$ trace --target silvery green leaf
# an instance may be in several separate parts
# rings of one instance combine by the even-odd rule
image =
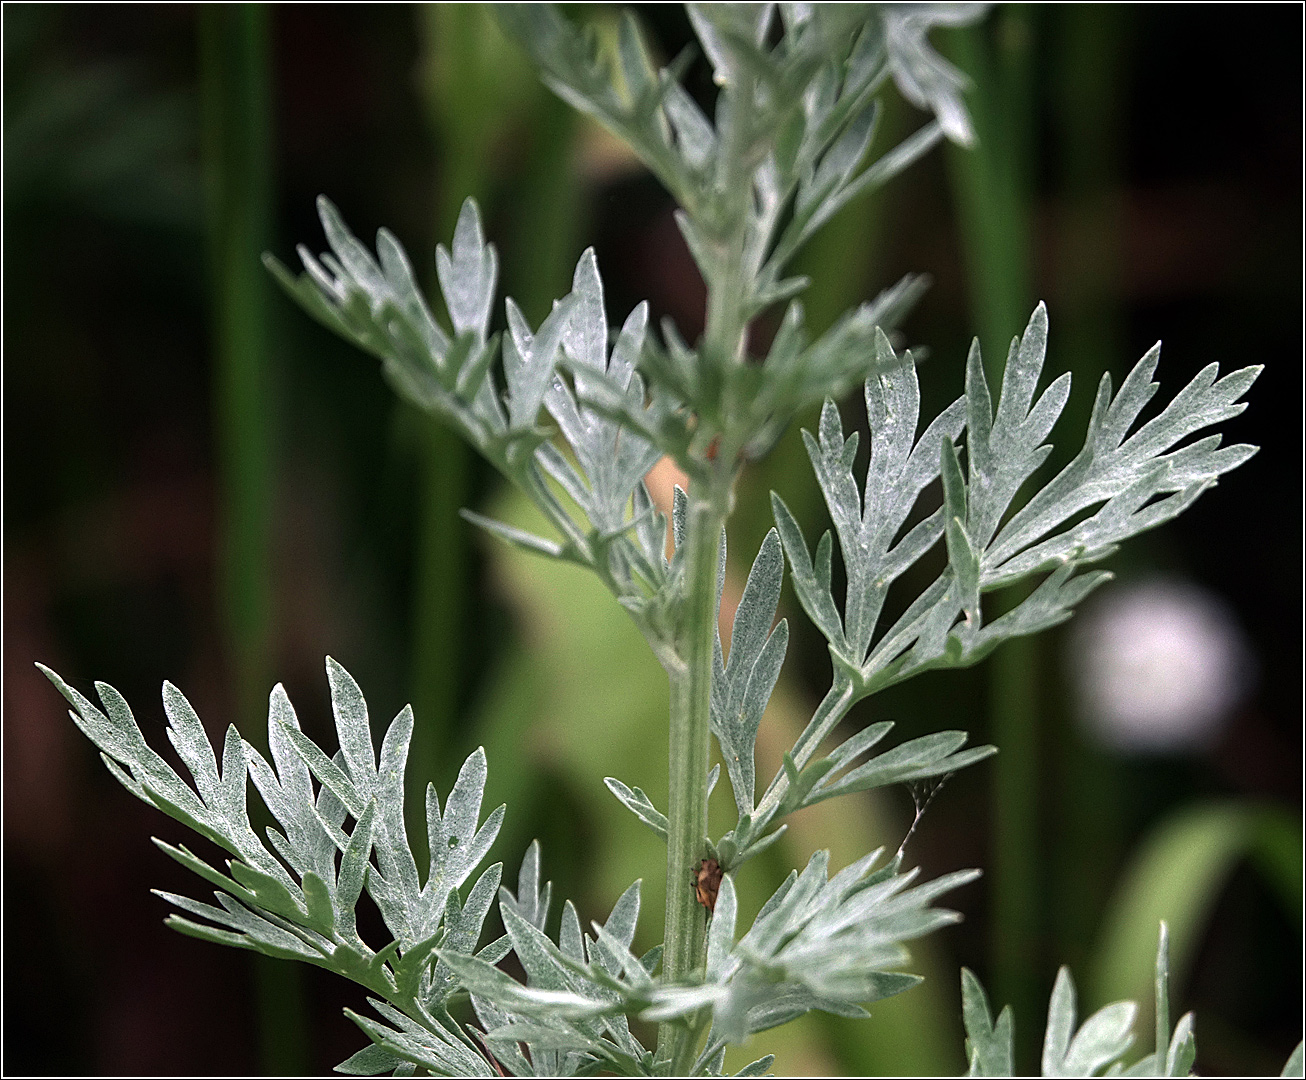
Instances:
[[[1058,972],[1050,1003],[1042,1059],[1043,1076],[1091,1076],[1121,1056],[1133,1041],[1132,1024],[1137,1008],[1132,1002],[1119,1002],[1104,1007],[1090,1017],[1076,1030],[1076,998],[1074,986],[1069,970],[1063,966]]]
[[[316,957],[290,943],[293,939],[287,938],[276,941],[260,939],[251,934],[220,929],[206,924],[197,923],[178,915],[170,915],[165,921],[165,925],[187,936],[212,943],[247,949],[280,959],[290,959],[316,961]]]
[[[336,931],[335,904],[333,885],[310,870],[303,875],[301,886],[308,914],[307,925],[319,933],[329,937],[334,936]]]
[[[70,714],[81,729],[100,747],[109,770],[134,794],[196,830],[294,894],[296,885],[279,860],[268,852],[251,829],[245,805],[247,766],[242,740],[232,727],[224,740],[223,771],[219,775],[213,751],[193,710],[175,687],[164,691],[171,719],[181,724],[181,730],[168,729],[173,745],[185,746],[187,763],[205,779],[196,783],[208,796],[200,799],[163,759],[148,747],[124,698],[107,683],[95,684],[106,712],[102,712],[48,668],[38,665],[77,710]],[[114,762],[121,762],[131,773],[125,772]]]
[[[522,918],[538,929],[543,930],[551,904],[552,882],[540,883],[540,843],[535,839],[527,848],[518,873],[516,895],[511,894],[505,889],[501,890],[501,904],[506,902]]]
[[[1002,584],[1068,557],[1101,558],[1117,542],[1174,517],[1223,473],[1246,461],[1256,449],[1242,444],[1219,449],[1219,436],[1210,436],[1173,451],[1176,444],[1206,427],[1236,416],[1247,406],[1237,400],[1263,370],[1259,366],[1244,368],[1218,379],[1216,364],[1203,369],[1159,414],[1129,434],[1142,409],[1159,388],[1151,380],[1159,358],[1159,345],[1141,359],[1113,398],[1110,376],[1104,376],[1099,386],[1083,449],[1076,458],[1008,520],[986,548],[985,588]],[[1021,343],[1041,362],[1046,336],[1046,313],[1040,304]],[[1068,529],[1064,523],[1097,504],[1103,504],[1099,511]],[[985,517],[988,526],[1001,511],[993,506]],[[1152,498],[1169,493],[1176,493],[1149,507]]]
[[[423,295],[417,285],[408,257],[400,244],[389,230],[382,228],[377,233],[377,250],[382,270],[398,306],[406,318],[406,328],[415,329],[430,355],[439,356],[447,351],[450,345],[448,335],[437,324]]]
[[[1187,1013],[1176,1023],[1173,1034],[1170,1029],[1169,958],[1168,926],[1162,921],[1159,928],[1158,945],[1155,966],[1155,1051],[1119,1072],[1122,1076],[1158,1076],[1169,1077],[1190,1075],[1196,1054],[1193,1013]]]
[[[244,899],[253,899],[253,895],[240,884],[209,865],[183,845],[175,847],[155,837],[151,837],[151,842],[166,854],[213,884]]]
[[[934,26],[966,26],[983,17],[990,5],[977,3],[925,3],[921,4],[887,4],[880,8],[891,71],[901,94],[913,104],[934,113],[947,136],[959,145],[968,146],[974,141],[974,134],[962,98],[968,84],[966,77],[933,50],[925,37]]]
[[[646,562],[652,569],[650,574],[658,580],[652,583],[660,585],[665,579],[668,563],[666,552],[669,524],[667,516],[657,510],[645,482],[642,478],[633,491],[633,507],[636,524],[635,534]]]
[[[555,541],[543,538],[490,518],[485,517],[467,509],[463,509],[459,512],[463,519],[514,546],[531,553],[559,559],[565,558],[563,546]]]
[[[889,585],[939,539],[945,529],[941,512],[926,518],[899,539],[899,534],[921,492],[939,476],[939,443],[957,439],[963,424],[963,401],[955,402],[916,439],[920,395],[911,353],[896,354],[882,332],[876,331],[877,372],[865,381],[865,397],[871,424],[871,454],[863,498],[851,473],[857,433],[845,438],[836,407],[828,400],[822,412],[818,439],[804,432],[808,451],[833,520],[848,574],[842,633],[828,637],[853,663],[861,663],[867,652]],[[830,607],[823,598],[828,594],[829,548],[818,554],[819,571],[804,575],[805,606],[809,602],[822,615],[819,623],[836,630]],[[796,550],[801,538],[789,514],[777,508],[777,520]],[[797,552],[790,549],[791,565]]]
[[[1195,1018],[1193,1012],[1184,1014],[1176,1024],[1171,1041],[1168,1045],[1165,1060],[1165,1075],[1169,1077],[1185,1077],[1192,1074],[1196,1055],[1196,1050],[1194,1030]]]
[[[283,686],[278,683],[269,696],[268,745],[277,770],[275,775],[256,749],[246,743],[246,754],[252,776],[264,801],[282,826],[291,852],[288,860],[298,873],[314,872],[321,881],[333,881],[336,847],[315,808],[310,771],[283,728],[299,729],[299,722]]]
[[[495,1076],[497,1071],[481,1054],[438,1024],[421,1024],[378,999],[369,998],[369,1003],[390,1023],[386,1024],[366,1018],[349,1009],[344,1013],[359,1026],[378,1047],[404,1061],[409,1062],[437,1076]]]
[[[1001,1077],[1014,1075],[1013,1016],[1010,1005],[1003,1008],[996,1022],[993,1021],[988,998],[977,977],[968,969],[963,967],[961,971],[963,1016],[967,1038],[967,1051],[969,1063],[968,1077]]]
[[[574,311],[562,340],[575,392],[559,377],[554,377],[544,401],[574,452],[586,485],[582,489],[570,484],[569,490],[596,530],[612,535],[624,529],[631,494],[662,453],[651,443],[614,419],[597,412],[593,407],[596,396],[636,414],[646,413],[644,383],[634,372],[643,348],[647,325],[647,304],[639,304],[626,320],[609,356],[607,323],[602,282],[592,248],[579,259],[573,278]],[[556,476],[563,471],[555,466],[549,470]]]
[[[707,171],[715,156],[717,140],[714,128],[692,97],[680,86],[674,83],[669,86],[663,101],[665,114],[675,136],[677,151],[692,171]]]
[[[376,1044],[372,1043],[358,1051],[347,1059],[334,1067],[333,1071],[347,1075],[370,1076],[395,1073],[395,1070],[406,1067],[412,1068],[411,1064]]]
[[[234,724],[228,726],[223,745],[222,772],[210,803],[211,809],[221,816],[229,834],[241,840],[246,853],[252,853],[252,848],[260,846],[254,836],[248,819],[246,799],[248,768],[244,752],[244,744]]]
[[[484,928],[484,923],[500,885],[503,864],[497,862],[484,871],[469,894],[465,905],[457,901],[457,893],[452,894],[444,918],[444,934],[439,943],[440,948],[446,952],[470,956],[474,954]],[[442,960],[433,971],[426,993],[427,1006],[443,1003],[458,985],[453,971]]]
[[[456,890],[484,857],[503,817],[502,807],[477,828],[485,776],[484,751],[469,756],[442,815],[432,792],[440,853],[422,891],[403,822],[403,777],[413,720],[410,709],[402,710],[386,731],[377,765],[365,701],[354,680],[328,657],[327,665],[340,748],[331,758],[305,735],[281,686],[269,698],[269,744],[276,769],[229,727],[220,766],[191,707],[175,687],[165,687],[165,706],[172,724],[168,735],[196,778],[201,798],[146,746],[126,703],[111,687],[99,685],[104,714],[49,672],[78,710],[74,717],[97,741],[113,750],[132,775],[105,754],[112,771],[140,797],[188,823],[233,854],[224,875],[184,848],[158,843],[165,853],[219,888],[217,907],[166,892],[159,895],[196,919],[173,915],[167,924],[192,937],[316,964],[400,1000],[426,999],[426,1006],[412,1006],[416,1020],[386,1005],[379,1008],[397,1027],[371,1031],[397,1057],[457,1076],[486,1071],[487,1062],[473,1053],[440,1003],[455,986],[449,969],[430,970],[437,945],[450,955],[473,952],[500,879],[498,864],[486,871],[464,900]],[[354,908],[367,887],[395,938],[376,952],[358,937]],[[285,864],[263,846],[250,826],[246,805],[246,776],[251,773],[283,831],[269,829],[266,834]],[[477,953],[483,962],[502,960],[508,947],[502,939]],[[372,1055],[352,1061],[357,1069],[381,1059]],[[432,1017],[440,1031],[426,1029]]]
[[[346,762],[346,772],[361,801],[370,801],[373,796],[376,782],[376,761],[366,703],[357,684],[344,668],[329,656],[326,661],[327,674],[331,690],[332,707],[340,749]]]
[[[714,667],[710,723],[719,741],[740,815],[752,813],[755,781],[754,747],[758,728],[783,663],[789,633],[785,619],[772,629],[783,578],[784,560],[779,534],[773,529],[767,534],[752,567],[733,622],[728,662],[722,663],[719,633]]]
[[[343,850],[348,841],[342,830],[343,824],[350,811],[326,783],[322,783],[318,789],[315,808],[323,826],[338,850]],[[343,755],[338,749],[332,757],[326,760],[329,765],[334,766],[335,773],[347,783],[343,770],[344,762]],[[295,745],[296,754],[301,752],[299,746]]]
[[[267,267],[287,292],[327,327],[351,340],[382,360],[408,396],[452,416],[459,411],[446,389],[458,372],[446,370],[451,347],[450,336],[438,326],[414,283],[409,262],[394,237],[384,230],[378,235],[379,265],[348,230],[335,207],[324,197],[318,199],[318,210],[332,253],[316,259],[301,245],[299,253],[305,272],[297,278],[271,256],[264,257]]]
[[[845,176],[807,193],[807,206],[797,211],[786,226],[767,263],[767,278],[775,278],[796,252],[824,225],[853,200],[882,186],[915,163],[937,144],[947,131],[937,122],[930,122],[876,159],[854,176]],[[867,144],[874,130],[867,132]],[[807,184],[814,185],[818,182],[811,178]]]
[[[985,746],[959,750],[969,736],[962,731],[946,731],[916,738],[878,755],[861,765],[836,778],[833,773],[848,762],[841,762],[829,775],[818,780],[811,793],[801,804],[807,806],[845,793],[870,789],[896,783],[907,783],[955,772],[997,753],[997,747]]]
[[[801,875],[791,876],[762,908],[751,929],[727,952],[726,925],[732,921],[729,879],[724,879],[717,904],[726,903],[721,922],[714,921],[709,940],[709,970],[726,993],[706,996],[704,1002],[714,1008],[714,1029],[721,1038],[736,1040],[815,1008],[847,1015],[861,1015],[860,1003],[903,991],[918,981],[917,977],[891,970],[906,960],[901,944],[955,918],[953,914],[927,906],[937,895],[974,878],[975,872],[960,872],[911,889],[912,875],[893,874],[896,863],[890,863],[883,872],[871,870],[880,853],[873,853],[827,880],[828,853],[817,852]]]
[[[731,973],[729,961],[735,942],[735,928],[737,913],[737,898],[731,875],[726,873],[722,877],[715,905],[712,911],[708,933],[705,978],[709,983],[726,981]]]
[[[872,446],[864,492],[859,494],[852,472],[857,435],[845,436],[836,407],[827,401],[816,436],[803,433],[842,551],[848,586],[842,616],[829,589],[832,548],[824,538],[813,561],[796,522],[778,498],[772,503],[799,600],[829,641],[836,670],[833,685],[793,750],[795,776],[801,776],[817,747],[858,699],[924,670],[973,664],[1009,637],[1041,631],[1066,619],[1085,596],[1110,576],[1102,572],[1078,573],[1083,563],[1110,555],[1118,541],[1170,519],[1254,450],[1243,445],[1218,450],[1218,436],[1208,436],[1173,451],[1175,443],[1244,409],[1238,399],[1261,370],[1249,367],[1217,380],[1214,364],[1200,373],[1162,412],[1127,435],[1152,393],[1156,350],[1144,357],[1113,398],[1109,378],[1102,381],[1082,452],[1014,514],[1011,502],[1051,452],[1045,441],[1067,400],[1070,377],[1062,376],[1036,396],[1046,354],[1047,316],[1041,303],[1010,352],[995,410],[977,345],[967,359],[966,396],[948,408],[917,438],[919,391],[910,354],[898,354],[877,329],[875,373],[865,383]],[[949,565],[886,630],[878,626],[887,587],[943,538]],[[1040,572],[1047,575],[1019,605],[987,625],[983,621],[980,594]],[[798,805],[787,793],[792,777],[780,772],[764,795],[755,820],[759,833],[779,809]],[[920,494],[937,476],[943,479],[944,505],[903,531]],[[963,474],[955,443],[966,426],[966,468]]]
[[[518,1021],[496,1030],[488,1038],[496,1048],[507,1042],[525,1042],[532,1050],[533,1056],[543,1059],[545,1067],[555,1071],[537,1070],[536,1075],[589,1075],[600,1069],[620,1075],[643,1076],[652,1075],[644,1059],[652,1056],[646,1053],[637,1058],[627,1053],[608,1039],[590,1034],[578,1024],[560,1019]],[[561,1055],[561,1061],[554,1065],[549,1058],[550,1053]]]
[[[637,880],[621,894],[603,927],[604,932],[628,951],[634,938],[640,907],[640,897],[641,881]],[[600,949],[600,961],[603,962],[603,949]],[[616,973],[609,967],[610,973]]]
[[[802,214],[821,202],[847,182],[864,157],[874,135],[879,109],[875,102],[863,108],[821,158],[808,182],[800,184],[795,203],[795,214]]]
[[[107,758],[125,765],[130,771],[130,779],[119,771],[114,773],[132,793],[151,805],[157,806],[231,851],[231,844],[215,828],[216,822],[205,804],[146,743],[126,702],[108,684],[98,683],[96,688],[106,709],[103,713],[47,666],[36,665],[75,708],[69,714],[81,731],[104,752]],[[145,783],[165,801],[159,802],[145,788]],[[217,787],[216,764],[211,784]]]
[[[1118,1002],[1100,1009],[1084,1022],[1072,1041],[1064,1062],[1064,1071],[1052,1075],[1093,1076],[1100,1069],[1117,1060],[1133,1042],[1132,1025],[1138,1008],[1133,1002]]]
[[[642,104],[657,92],[657,71],[651,59],[648,48],[633,13],[628,10],[622,13],[619,31],[618,44],[622,78],[628,99],[634,104]]]
[[[825,533],[818,547],[816,561],[812,560],[800,528],[783,500],[773,492],[771,497],[774,516],[790,567],[791,577],[796,593],[805,612],[834,648],[842,652],[849,651],[844,636],[841,617],[831,593],[831,556],[830,533]]]
[[[483,342],[487,336],[497,277],[497,256],[493,246],[486,244],[476,203],[470,198],[464,201],[457,220],[452,246],[452,254],[441,245],[437,247],[436,258],[437,273],[456,335],[473,332]]]
[[[1301,1077],[1306,1074],[1306,1042],[1299,1042],[1287,1061],[1281,1074],[1284,1077]]]
[[[643,1021],[660,1023],[690,1015],[702,1009],[711,1007],[724,1000],[728,993],[727,988],[717,985],[673,986],[658,987],[653,994],[653,1004],[639,1014]]]
[[[519,308],[510,299],[507,304],[510,335],[504,342],[504,372],[508,388],[507,403],[511,427],[521,432],[533,428],[547,391],[553,380],[555,365],[577,301],[573,295],[556,302],[552,310],[537,331],[531,331]]]
[[[247,948],[281,958],[304,959],[317,963],[323,962],[323,956],[303,941],[300,937],[261,917],[249,908],[222,892],[214,893],[222,906],[217,908],[182,896],[157,890],[151,890],[163,899],[183,910],[235,931],[239,940],[209,936],[208,939]],[[204,931],[212,931],[210,927],[173,915],[166,921],[169,925],[190,936],[205,937]]]
[[[163,688],[164,709],[169,721],[168,738],[190,771],[202,799],[209,804],[213,803],[217,794],[216,782],[218,775],[217,764],[211,743],[198,717],[182,693],[170,682],[165,681]]]
[[[253,899],[255,906],[302,924],[306,921],[307,911],[306,906],[298,897],[300,891],[293,886],[289,887],[277,878],[262,872],[237,860],[229,860],[228,865],[232,875]]]
[[[422,891],[421,916],[414,927],[417,938],[425,938],[435,931],[451,890],[459,888],[486,855],[501,826],[506,807],[500,806],[477,828],[487,773],[484,748],[478,748],[464,762],[442,812],[434,785],[428,785],[426,799],[430,861],[428,879]]]
[[[532,1076],[539,1075],[532,1062],[525,1057],[520,1046],[507,1041],[496,1044],[493,1052],[497,1060],[515,1076]],[[477,1018],[487,1036],[497,1029],[508,1026],[512,1021],[511,1014],[497,1008],[493,1003],[479,995],[472,993],[470,997]]]
[[[406,706],[393,720],[383,740],[377,774],[376,796],[377,800],[375,848],[378,868],[372,872],[369,891],[375,896],[379,878],[392,890],[397,902],[393,907],[394,915],[386,919],[388,929],[406,945],[416,941],[414,921],[417,917],[420,900],[420,887],[417,868],[409,843],[403,815],[404,799],[404,776],[414,720],[411,706]]]
[[[346,771],[348,767],[342,750],[331,759],[310,739],[301,731],[287,726],[285,730],[286,736],[312,773],[321,782],[318,799],[320,804],[325,794],[329,793],[339,805],[341,810],[358,817],[365,810],[366,802]],[[338,834],[340,825],[343,821],[344,813],[328,815],[321,812],[319,807],[319,815],[329,830],[334,826],[333,836]]]
[[[712,1037],[691,1071],[691,1075],[699,1075],[716,1076],[722,1074],[727,1046],[726,1042],[718,1038]]]
[[[362,891],[368,868],[372,845],[373,824],[376,814],[376,802],[369,803],[356,824],[348,846],[342,855],[335,893],[337,923],[344,927],[346,935],[355,936],[353,910]]]
[[[681,201],[695,193],[684,162],[671,143],[669,128],[661,106],[664,98],[679,79],[692,56],[687,51],[657,75],[656,81],[639,94],[619,92],[605,67],[595,56],[594,43],[551,5],[527,4],[499,4],[498,16],[505,29],[524,46],[541,70],[541,79],[568,104],[594,119],[625,141]],[[630,41],[621,49],[625,70],[643,65],[629,63]],[[637,75],[626,91],[642,84]],[[626,38],[637,36],[627,29]]]
[[[738,80],[741,67],[749,62],[739,54],[750,50],[757,51],[764,47],[774,5],[770,3],[739,3],[735,4],[686,4],[692,26],[713,68],[715,81],[723,87]]]
[[[586,965],[587,961],[585,936],[582,931],[579,916],[572,902],[568,899],[564,904],[558,938],[559,948],[567,957],[578,965]]]
[[[1157,953],[1155,963],[1155,1014],[1154,1018],[1156,1035],[1155,1044],[1156,1053],[1159,1057],[1167,1047],[1170,1039],[1169,938],[1167,923],[1163,920],[1159,924]]]
[[[528,986],[551,991],[571,991],[577,987],[578,980],[565,956],[543,932],[518,914],[512,903],[502,903],[507,890],[501,890],[501,908],[505,929],[513,944],[513,951],[528,975]],[[474,988],[480,993],[491,996],[485,988]],[[502,1006],[506,1003],[500,998],[492,998]]]
[[[1003,514],[1021,486],[1045,460],[1052,448],[1042,442],[1062,412],[1070,390],[1069,372],[1054,380],[1034,404],[1033,397],[1046,355],[1048,327],[1045,306],[1038,305],[1023,336],[1012,344],[1005,367],[1000,398],[994,414],[978,344],[972,344],[966,366],[968,485],[971,494],[966,525],[978,545],[987,548]]]

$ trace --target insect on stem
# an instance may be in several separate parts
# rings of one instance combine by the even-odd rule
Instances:
[[[723,871],[715,859],[708,858],[701,861],[695,871],[693,886],[696,898],[709,912],[713,914],[723,875]]]

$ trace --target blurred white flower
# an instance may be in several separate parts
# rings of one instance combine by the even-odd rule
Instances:
[[[1141,753],[1196,751],[1210,746],[1252,684],[1254,666],[1247,641],[1227,605],[1211,592],[1191,583],[1160,578],[1106,589],[1083,616],[1070,637],[1069,665],[1074,674],[1082,717],[1101,743],[1120,750]]]

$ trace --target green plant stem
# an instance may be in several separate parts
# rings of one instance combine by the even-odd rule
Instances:
[[[272,624],[271,535],[273,479],[268,280],[259,259],[271,236],[271,124],[268,8],[259,5],[201,6],[199,26],[202,80],[202,141],[213,296],[215,424],[220,492],[220,605],[230,657],[237,724],[247,738],[266,752],[266,707]],[[255,956],[253,966],[264,1072],[291,1075],[306,1073],[309,1061],[301,977],[297,967],[265,956]]]
[[[713,656],[715,642],[717,579],[720,537],[726,515],[718,500],[691,492],[686,521],[686,602],[676,665],[670,673],[669,789],[667,882],[663,969],[667,982],[682,981],[698,971],[703,962],[706,909],[696,901],[691,872],[706,853],[707,811],[706,781],[710,749],[709,721]],[[697,1041],[675,1025],[664,1025],[659,1035],[659,1058],[673,1062],[672,1074],[684,1075],[692,1064]]]

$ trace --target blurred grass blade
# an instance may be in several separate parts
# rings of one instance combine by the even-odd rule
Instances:
[[[1109,904],[1092,954],[1096,963],[1088,983],[1093,1004],[1123,999],[1141,1002],[1150,1015],[1157,924],[1164,920],[1169,932],[1172,1002],[1182,1002],[1182,987],[1222,889],[1240,859],[1250,856],[1284,903],[1289,924],[1301,925],[1301,825],[1284,811],[1235,802],[1213,802],[1183,808],[1159,823],[1140,845]],[[1140,1026],[1151,1026],[1153,1017],[1143,1014]]]
[[[1010,4],[982,25],[959,28],[948,35],[946,55],[971,78],[975,88],[968,96],[978,140],[973,150],[949,145],[947,159],[967,267],[971,309],[986,360],[989,383],[998,386],[1007,344],[1022,328],[1034,301],[1030,201],[1035,123],[1033,76],[1034,11]],[[992,903],[992,954],[994,999],[1010,1003],[1017,1017],[1036,1016],[1041,1006],[1034,949],[1043,918],[1039,871],[1038,714],[1039,644],[1028,637],[1008,642],[991,659],[987,738],[1002,749],[994,765]],[[1017,1029],[1015,1053],[1017,1068],[1032,1059],[1036,1035],[1028,1024]],[[999,593],[1000,611],[1013,609],[1029,591],[1018,586]]]
[[[271,87],[268,27],[271,10],[258,4],[206,5],[200,9],[202,147],[207,200],[213,305],[217,453],[221,491],[221,613],[225,624],[239,728],[257,746],[266,751],[266,731],[261,719],[267,690],[272,620],[270,541],[274,478],[267,279],[259,258],[269,243],[271,208]],[[300,972],[294,967],[260,955],[254,959],[263,1069],[270,1074],[302,1074],[309,1066]]]

